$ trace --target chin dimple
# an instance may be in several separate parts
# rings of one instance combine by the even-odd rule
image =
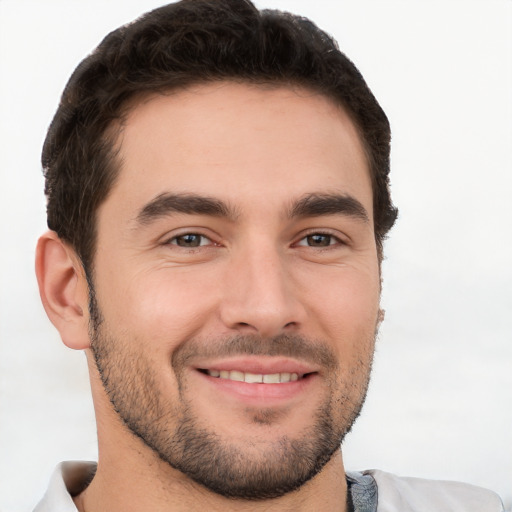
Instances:
[[[299,380],[302,376],[296,373],[290,373],[286,372],[270,374],[257,374],[233,370],[231,371],[224,370],[220,371],[216,370],[203,370],[203,372],[212,377],[247,383],[272,384],[286,383]]]

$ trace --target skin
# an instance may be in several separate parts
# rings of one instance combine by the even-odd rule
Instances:
[[[336,399],[331,411],[335,422],[342,425],[364,400],[379,317],[380,275],[373,225],[372,192],[367,162],[356,129],[347,114],[328,99],[301,89],[270,88],[219,82],[138,102],[127,116],[119,138],[121,174],[98,213],[98,234],[93,280],[103,320],[102,333],[117,342],[120,353],[147,364],[154,378],[154,391],[167,407],[166,425],[174,432],[182,415],[183,397],[197,420],[252,459],[263,462],[270,456],[281,436],[300,441],[314,424],[318,409],[332,396]],[[229,499],[209,491],[163,461],[149,447],[127,429],[112,406],[99,376],[90,347],[87,283],[77,255],[51,231],[39,240],[36,267],[44,307],[67,345],[87,352],[98,427],[99,453],[98,471],[89,488],[74,499],[80,511],[310,510],[345,511],[346,489],[341,451],[337,451],[318,474],[298,490],[273,499],[256,502]],[[335,371],[300,356],[215,357],[217,348],[236,335],[250,336],[264,344],[282,335],[299,336],[327,349],[334,359]],[[278,397],[269,391],[256,392],[253,384],[227,389],[224,383],[197,370],[222,366],[260,366],[265,374],[287,366],[300,365],[313,376],[301,387],[291,388]],[[141,211],[158,196],[171,193],[196,195],[221,201],[233,210],[230,216],[171,212],[144,220]],[[350,197],[361,206],[367,218],[345,211],[319,215],[289,215],[293,205],[310,195]],[[169,361],[194,342],[200,349],[177,370]],[[201,235],[199,247],[183,247],[185,233]],[[178,383],[185,386],[181,397]]]

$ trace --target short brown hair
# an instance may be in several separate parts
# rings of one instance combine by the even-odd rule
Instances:
[[[183,0],[151,11],[135,21],[110,33],[92,53],[80,63],[68,82],[44,143],[42,161],[46,183],[48,227],[74,247],[86,270],[91,268],[95,249],[97,209],[106,198],[114,183],[119,169],[113,149],[114,137],[108,135],[108,129],[115,120],[122,119],[128,101],[137,95],[163,92],[209,81],[232,80],[251,83],[297,85],[322,94],[345,108],[359,130],[368,160],[372,180],[375,234],[380,257],[385,236],[394,223],[397,215],[389,194],[389,176],[390,127],[386,116],[355,66],[338,48],[335,41],[306,18],[274,10],[258,11],[249,0]]]

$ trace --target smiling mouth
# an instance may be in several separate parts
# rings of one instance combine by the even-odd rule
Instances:
[[[302,380],[313,373],[308,373],[304,374],[284,372],[269,374],[258,374],[233,370],[216,370],[200,369],[199,371],[211,377],[253,384],[276,384],[287,383]]]

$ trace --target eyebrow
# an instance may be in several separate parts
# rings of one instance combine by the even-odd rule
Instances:
[[[144,205],[135,218],[137,224],[144,226],[164,217],[177,213],[193,215],[205,215],[235,220],[238,216],[236,209],[227,203],[218,199],[187,193],[162,193]],[[306,195],[292,204],[287,216],[290,218],[311,217],[343,214],[356,218],[369,224],[369,216],[363,205],[356,199],[349,195],[337,194],[325,194],[315,193]]]
[[[309,194],[300,199],[292,205],[289,216],[292,218],[299,217],[311,217],[343,214],[361,220],[366,223],[370,222],[369,214],[362,204],[356,199],[350,195],[338,194]]]
[[[147,225],[156,220],[176,213],[180,213],[194,215],[204,215],[227,218],[232,220],[237,217],[237,213],[233,207],[226,203],[217,199],[202,196],[194,194],[182,193],[162,193],[143,206],[135,218],[136,222],[141,225]]]

